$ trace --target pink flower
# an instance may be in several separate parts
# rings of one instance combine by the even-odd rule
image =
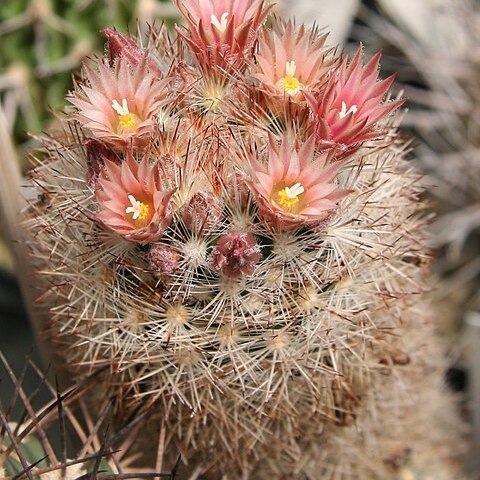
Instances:
[[[328,57],[330,51],[324,48],[324,45],[327,35],[319,36],[316,29],[305,30],[304,24],[295,32],[293,23],[288,21],[283,32],[279,34],[265,29],[260,41],[258,52],[252,65],[252,74],[260,83],[262,88],[269,94],[298,101],[304,100],[302,91],[315,89],[325,80],[325,76],[331,69],[333,60]]]
[[[97,218],[107,227],[127,240],[142,244],[150,243],[158,240],[166,228],[170,225],[172,218],[172,210],[169,201],[175,190],[163,190],[161,185],[160,170],[157,164],[151,166],[146,157],[138,164],[131,155],[127,155],[127,159],[120,164],[106,160],[104,166],[104,175],[98,180],[100,188],[94,193],[102,208],[97,214]]]
[[[379,51],[364,67],[362,61],[362,46],[360,45],[354,57],[350,63],[345,59],[332,75],[323,93],[304,93],[313,112],[313,118],[315,123],[317,136],[321,148],[339,146],[345,151],[357,148],[366,140],[377,137],[380,133],[377,126],[379,121],[401,106],[405,100],[399,100],[387,102],[382,102],[394,80],[394,74],[383,81],[377,81],[379,61],[381,56]]]
[[[238,64],[238,61],[250,56],[258,30],[264,22],[271,7],[265,7],[265,0],[173,0],[188,25],[188,32],[179,31],[190,47],[202,63],[211,66],[219,65],[225,68],[230,63]]]
[[[336,178],[342,162],[329,163],[326,155],[316,159],[314,154],[315,140],[313,134],[299,150],[291,147],[286,137],[283,138],[279,149],[270,140],[269,157],[266,165],[254,160],[250,161],[252,169],[252,177],[248,183],[252,192],[257,200],[261,214],[268,224],[282,230],[289,230],[304,226],[313,226],[326,219],[337,206],[337,202],[350,192],[331,182]]]
[[[260,248],[256,242],[255,237],[250,234],[237,232],[232,232],[221,235],[214,250],[212,251],[210,259],[212,265],[216,270],[229,277],[239,277],[243,275],[249,275],[253,274],[256,265],[259,261],[261,257]]]
[[[67,99],[78,108],[78,112],[73,116],[97,139],[109,144],[114,149],[121,150],[130,144],[137,148],[143,147],[147,145],[153,133],[155,122],[155,117],[166,102],[167,92],[167,80],[160,80],[156,72],[152,72],[148,67],[146,57],[136,65],[130,65],[125,56],[121,56],[112,68],[107,67],[102,61],[98,61],[96,71],[88,66],[84,67],[88,83],[76,88],[72,96]]]

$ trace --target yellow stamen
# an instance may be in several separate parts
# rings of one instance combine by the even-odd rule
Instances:
[[[298,79],[296,77],[292,77],[286,76],[283,80],[283,87],[285,92],[289,95],[294,95],[299,92],[299,87],[300,83]]]
[[[119,123],[122,127],[126,128],[130,128],[134,126],[136,122],[135,121],[132,114],[130,113],[126,114],[128,115],[120,115],[119,118]]]
[[[141,203],[140,212],[138,216],[138,219],[143,221],[144,220],[148,217],[150,208],[148,205],[142,202],[139,203]]]
[[[301,183],[297,182],[291,187],[286,187],[278,192],[278,201],[279,205],[286,209],[290,209],[299,203],[299,196],[304,193],[305,190]]]

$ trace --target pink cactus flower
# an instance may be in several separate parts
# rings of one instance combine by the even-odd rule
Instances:
[[[213,268],[226,276],[234,278],[253,274],[256,265],[259,261],[261,257],[260,248],[256,241],[254,236],[250,234],[237,232],[232,232],[221,235],[211,255],[210,260]]]
[[[155,122],[155,117],[166,102],[167,92],[167,80],[160,80],[156,72],[151,71],[148,67],[146,57],[136,65],[131,65],[124,56],[118,59],[113,68],[109,68],[101,61],[97,61],[97,69],[93,69],[88,66],[84,67],[88,83],[76,88],[73,94],[67,99],[79,109],[74,117],[87,129],[91,132],[93,137],[106,143],[116,150],[123,150],[126,146],[131,145],[137,148],[142,148],[147,145],[153,133]]]
[[[275,146],[274,142],[270,140],[269,156],[267,165],[260,163],[256,160],[251,160],[252,177],[248,183],[252,192],[257,200],[261,214],[267,223],[280,230],[289,230],[304,226],[315,226],[327,218],[338,205],[338,201],[349,193],[333,182],[343,162],[328,162],[329,158],[326,154],[319,158],[315,158],[315,139],[312,134],[300,149],[292,148],[285,136],[279,148]]]
[[[291,99],[298,102],[305,99],[301,91],[315,89],[325,80],[325,76],[332,68],[333,59],[328,57],[331,50],[323,48],[327,35],[319,36],[316,29],[306,30],[302,24],[296,33],[293,22],[288,22],[280,35],[265,29],[260,41],[258,53],[252,66],[252,74],[259,81],[262,88],[269,94],[280,97]]]
[[[158,240],[171,222],[173,213],[169,201],[175,190],[163,190],[158,165],[150,165],[146,157],[138,164],[131,155],[127,155],[127,159],[120,164],[105,160],[103,175],[98,181],[100,188],[94,193],[102,208],[97,214],[97,218],[108,228],[129,241],[142,244],[147,244]]]
[[[361,44],[350,63],[345,59],[332,75],[324,92],[320,93],[304,93],[313,112],[313,116],[320,148],[326,148],[339,145],[343,151],[350,151],[359,147],[362,142],[379,136],[378,122],[403,104],[403,99],[387,102],[383,101],[394,80],[394,75],[378,82],[379,64],[381,52],[377,53],[364,67],[362,61],[362,48]]]
[[[257,34],[272,6],[265,7],[265,0],[173,0],[188,25],[188,32],[179,31],[201,62],[209,66],[219,65],[224,68],[229,64],[233,64],[238,67],[238,62],[251,55]]]

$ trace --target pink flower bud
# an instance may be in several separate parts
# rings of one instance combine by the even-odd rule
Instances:
[[[255,266],[261,258],[260,248],[257,243],[254,236],[250,234],[237,232],[231,232],[221,236],[218,241],[216,246],[212,253],[210,258],[212,266],[223,274],[229,277],[238,277],[244,275],[250,275],[254,272]]]
[[[165,274],[170,275],[177,269],[179,260],[179,253],[170,247],[162,245],[153,245],[150,250],[148,256],[151,270],[156,277],[159,277]]]
[[[219,223],[222,217],[222,208],[220,200],[211,193],[197,192],[182,209],[182,218],[186,226],[191,230],[195,232],[201,232],[208,233]]]
[[[133,40],[127,35],[123,33],[115,31],[106,27],[103,32],[107,38],[106,51],[109,61],[110,66],[113,67],[118,59],[122,57],[133,66],[135,66],[142,60],[142,54],[140,50]]]
[[[105,160],[110,160],[118,163],[119,160],[115,153],[108,149],[105,145],[98,141],[93,139],[86,139],[84,142],[87,158],[87,182],[90,187],[96,190],[99,187],[98,180],[101,173],[104,169],[105,164]]]
[[[119,58],[123,58],[133,67],[137,66],[141,61],[143,59],[144,55],[133,40],[127,35],[123,33],[115,31],[106,27],[103,32],[107,38],[106,51],[110,66],[112,69]],[[147,67],[153,72],[160,75],[160,71],[158,67],[152,59],[147,59]]]

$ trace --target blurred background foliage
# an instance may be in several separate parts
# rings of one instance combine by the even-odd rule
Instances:
[[[402,89],[408,100],[403,126],[415,138],[412,158],[424,174],[428,189],[427,194],[432,210],[431,243],[434,255],[434,271],[439,280],[434,291],[438,325],[451,334],[458,332],[468,311],[478,311],[480,307],[480,50],[480,2],[476,0],[374,0],[368,9],[364,6],[357,13],[358,21],[353,31],[353,38],[362,39],[370,52],[383,49],[382,68],[385,75],[397,71],[397,88]]]
[[[65,93],[72,87],[72,74],[78,69],[85,57],[103,50],[104,39],[101,34],[102,29],[108,26],[123,31],[136,29],[136,18],[141,23],[150,23],[157,17],[174,15],[171,4],[153,0],[3,0],[0,5],[0,94],[9,127],[17,145],[21,147],[28,146],[32,134],[37,134],[46,128],[53,117],[50,111],[60,109],[64,104]]]

